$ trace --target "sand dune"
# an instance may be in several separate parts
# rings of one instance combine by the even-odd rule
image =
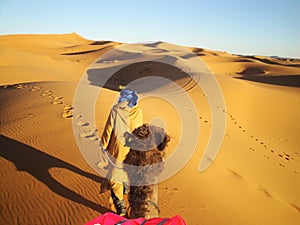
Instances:
[[[101,54],[107,51],[117,43],[111,42],[103,42],[103,44],[97,44],[93,41],[86,40],[76,34],[68,34],[66,35],[16,35],[2,36],[0,37],[1,53],[1,83],[6,84],[12,84],[16,82],[21,83],[23,82],[50,81],[64,80],[62,81],[78,80],[80,76],[89,65]]]
[[[181,56],[184,61],[196,56],[201,58],[214,74],[223,92],[226,108],[221,109],[226,119],[226,128],[225,137],[218,156],[211,166],[203,172],[198,172],[199,165],[212,131],[213,120],[210,109],[208,98],[201,88],[195,86],[188,76],[177,68],[156,62],[142,62],[133,64],[120,70],[111,77],[97,99],[95,123],[83,115],[76,114],[73,102],[78,82],[89,66],[105,53],[121,44],[116,42],[86,40],[75,33],[63,35],[9,35],[0,37],[0,62],[1,80],[0,95],[1,109],[0,114],[1,170],[0,175],[1,189],[0,200],[1,208],[0,215],[3,224],[82,224],[101,214],[109,211],[108,193],[98,194],[102,177],[93,170],[84,159],[76,144],[72,126],[72,118],[80,132],[80,138],[89,143],[95,143],[102,131],[111,106],[115,100],[119,86],[125,86],[139,78],[159,74],[181,86],[194,102],[200,128],[198,143],[192,157],[182,170],[167,180],[159,184],[159,201],[162,217],[169,217],[178,214],[185,218],[187,224],[212,225],[247,224],[251,225],[282,224],[297,225],[300,219],[300,143],[299,139],[300,127],[300,94],[299,90],[300,62],[295,60],[283,60],[259,56],[238,56],[227,53],[197,48],[189,48],[192,53]],[[180,143],[180,128],[178,113],[173,105],[157,98],[144,98],[140,103],[145,115],[145,122],[153,121],[158,116],[164,122],[172,138],[168,151],[169,156]],[[153,44],[139,45],[125,50],[138,54],[141,50],[153,54],[171,56],[177,46],[168,43],[158,42]],[[97,72],[90,70],[87,74],[91,86],[97,86],[98,79]],[[168,83],[157,87],[159,91],[169,90]],[[184,96],[179,93],[178,98]],[[125,59],[120,58],[118,63]]]
[[[299,76],[300,60],[295,60],[289,59],[281,60],[279,59],[261,56],[241,56],[231,55],[225,52],[218,52],[209,50],[193,48],[191,50],[196,54],[200,56],[209,66],[215,73],[219,74],[228,75],[236,78],[243,79],[251,81],[255,81],[263,83],[271,84],[294,87],[300,87],[300,78]]]

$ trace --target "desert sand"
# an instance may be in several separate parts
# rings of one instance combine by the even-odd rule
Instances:
[[[263,225],[267,224],[280,225],[297,225],[300,220],[300,90],[300,61],[289,59],[284,60],[261,56],[240,56],[218,51],[189,47],[185,47],[203,61],[213,73],[218,82],[223,93],[226,108],[221,109],[226,119],[225,135],[219,154],[207,170],[200,172],[199,165],[212,131],[213,122],[207,97],[200,88],[193,88],[181,71],[175,68],[147,62],[133,65],[116,73],[108,85],[103,88],[95,109],[95,126],[81,136],[92,142],[102,133],[110,108],[118,94],[117,87],[139,78],[144,72],[149,76],[161,73],[166,74],[186,91],[195,104],[200,131],[194,153],[186,165],[175,175],[159,184],[159,203],[161,210],[161,217],[171,217],[177,214],[182,216],[189,225]],[[100,185],[103,179],[85,160],[78,148],[73,134],[72,119],[79,118],[74,112],[74,96],[79,80],[92,63],[105,53],[122,45],[116,42],[87,40],[75,33],[62,35],[8,35],[0,36],[0,72],[1,76],[0,99],[1,164],[0,179],[1,184],[0,201],[1,206],[0,217],[3,224],[82,224],[110,210],[108,199],[110,193],[99,194]],[[178,114],[173,106],[157,98],[147,98],[139,101],[144,113],[144,120],[149,123],[158,117],[164,122],[171,137],[171,141],[167,151],[169,156],[180,143],[180,123],[178,123]],[[170,48],[168,43],[159,42],[152,48],[157,51]],[[91,121],[82,121],[77,126],[87,127]],[[167,90],[167,86],[159,86],[159,90]]]

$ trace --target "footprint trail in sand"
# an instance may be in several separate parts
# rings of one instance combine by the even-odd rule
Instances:
[[[257,137],[250,132],[239,123],[237,118],[231,113],[227,112],[224,109],[224,111],[227,115],[236,128],[237,128],[243,133],[249,137],[252,141],[251,147],[249,147],[249,150],[255,152],[256,150],[260,150],[263,151],[263,157],[269,160],[270,159],[274,157],[278,157],[276,158],[280,160],[278,163],[278,167],[286,168],[287,163],[296,162],[300,162],[300,157],[297,151],[295,154],[286,152],[278,149],[270,148],[266,142],[261,138]],[[293,173],[295,174],[299,174],[299,171],[294,170]],[[281,140],[285,142],[289,141],[286,139]],[[258,145],[257,147],[253,147],[254,145]],[[279,141],[282,138],[278,138]],[[277,162],[273,160],[272,160],[272,162]]]

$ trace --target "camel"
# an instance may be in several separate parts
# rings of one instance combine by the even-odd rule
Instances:
[[[163,130],[165,129],[152,125],[145,124],[135,129],[132,133],[125,133],[126,145],[131,148],[124,161],[124,169],[127,174],[130,187],[128,198],[129,204],[128,216],[131,218],[136,218],[143,217],[147,219],[151,218],[158,217],[160,211],[158,204],[158,178],[164,168],[164,163],[165,149],[170,139],[169,135]]]

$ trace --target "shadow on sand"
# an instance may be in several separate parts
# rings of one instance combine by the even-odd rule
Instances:
[[[152,61],[145,61],[131,64],[119,70],[111,76],[108,76],[110,68],[98,69],[91,69],[87,71],[89,81],[91,85],[98,86],[112,90],[116,91],[120,91],[120,86],[126,86],[135,80],[153,76],[154,77],[160,77],[170,81],[171,82],[183,80],[182,87],[187,89],[195,86],[196,84],[192,77],[186,73],[174,66],[164,63]],[[136,89],[139,93],[147,92],[165,85],[165,83],[154,83],[152,84],[148,83],[147,85],[137,86]]]
[[[51,190],[55,193],[65,198],[83,205],[101,213],[105,213],[110,211],[110,210],[88,200],[64,186],[64,185],[53,178],[49,173],[49,169],[54,168],[62,168],[67,169],[73,172],[85,177],[93,180],[99,183],[103,183],[103,179],[97,176],[79,169],[79,168],[68,163],[29,146],[7,137],[0,135],[0,143],[1,147],[0,156],[12,162],[19,171],[25,171],[47,186]]]
[[[234,78],[245,80],[263,83],[268,84],[278,85],[282,86],[293,87],[300,87],[300,75],[292,75],[274,76],[269,76],[243,75],[243,77],[236,77]]]

